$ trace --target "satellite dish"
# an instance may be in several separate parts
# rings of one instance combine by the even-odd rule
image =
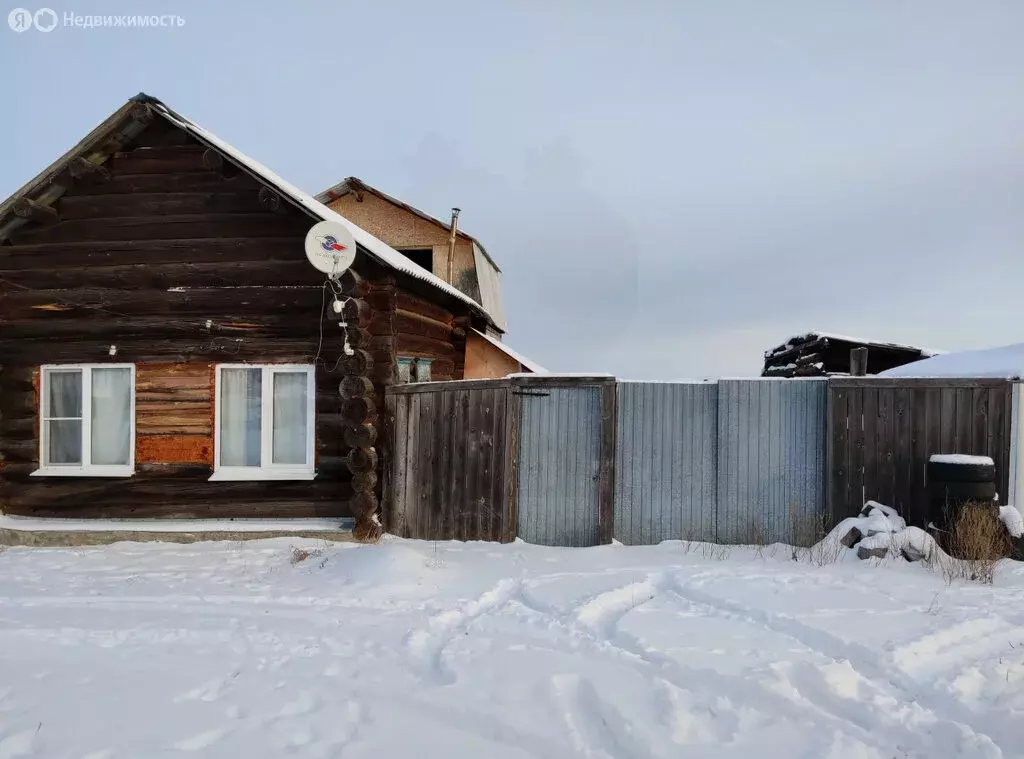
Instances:
[[[331,221],[321,221],[313,226],[307,233],[305,240],[305,251],[307,259],[318,270],[329,275],[340,275],[353,263],[356,252],[356,243],[350,230],[343,224]]]

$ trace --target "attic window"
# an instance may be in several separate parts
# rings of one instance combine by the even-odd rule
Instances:
[[[398,251],[415,264],[429,272],[433,273],[433,251],[430,247],[423,249],[402,249]]]

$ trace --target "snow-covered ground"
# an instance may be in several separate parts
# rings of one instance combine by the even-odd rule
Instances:
[[[131,544],[79,549],[9,549],[0,554],[0,758],[107,759],[189,756],[230,757],[443,757],[453,759],[518,757],[912,759],[1024,757],[1024,564],[1003,562],[993,586],[952,585],[916,564],[847,561],[824,567],[792,560],[790,549],[736,549],[675,543],[639,548],[552,549],[523,545],[386,542],[378,546],[335,545],[293,564],[291,545],[318,548],[318,542],[277,539],[245,543]]]

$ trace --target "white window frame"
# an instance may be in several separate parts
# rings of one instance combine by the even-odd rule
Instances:
[[[257,364],[233,363],[216,365],[215,377],[214,440],[214,470],[209,480],[214,481],[308,480],[315,478],[315,422],[316,418],[315,365],[303,364]],[[220,445],[221,437],[221,372],[225,369],[258,369],[262,370],[261,387],[261,462],[260,467],[248,466],[222,466]],[[307,418],[306,465],[272,464],[273,438],[273,373],[297,373],[302,372],[307,375]]]
[[[40,366],[39,423],[39,468],[30,476],[63,477],[131,477],[135,472],[136,421],[136,364],[124,363],[79,363],[75,364],[53,364]],[[91,377],[93,369],[130,369],[129,462],[125,465],[91,465],[91,446],[92,386]],[[49,375],[53,372],[67,372],[82,371],[82,464],[51,464],[47,460],[49,429],[47,412],[49,395]]]

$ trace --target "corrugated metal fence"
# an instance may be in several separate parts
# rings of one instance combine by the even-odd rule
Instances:
[[[626,544],[651,544],[672,538],[726,543],[780,541],[808,544],[820,532],[825,507],[824,462],[826,380],[723,380],[716,383],[646,383],[624,382],[619,384],[619,426],[616,462],[615,537]]]
[[[614,517],[616,539],[628,544],[652,544],[671,539],[685,539],[712,541],[716,540],[718,386],[714,383],[664,383],[620,382],[618,386],[618,423]]]
[[[718,424],[717,523],[716,542],[752,544],[782,542],[797,545],[810,545],[821,536],[825,511],[825,454],[827,381],[822,379],[760,379],[756,380],[723,380],[719,382]]]
[[[555,546],[590,546],[610,541],[611,531],[613,461],[615,422],[614,416],[615,382],[610,378],[590,381],[564,380],[543,380],[521,381],[511,391],[519,397],[520,410],[518,442],[517,513],[518,536],[527,542]]]

